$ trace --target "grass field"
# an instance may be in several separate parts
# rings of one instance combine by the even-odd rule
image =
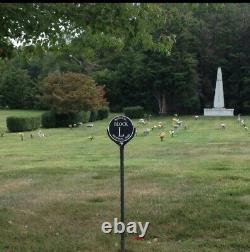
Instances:
[[[155,130],[148,136],[137,135],[125,148],[125,172],[126,222],[133,221],[150,222],[148,232],[143,241],[134,240],[132,235],[126,236],[126,247],[129,252],[222,251],[250,251],[250,131],[246,131],[240,126],[235,118],[200,118],[196,120],[192,117],[180,117],[188,125],[187,129],[181,129],[174,138],[168,136],[162,143],[159,138],[160,130]],[[24,133],[24,141],[15,133],[9,133],[0,139],[0,251],[7,252],[74,252],[78,251],[91,252],[118,252],[120,235],[102,233],[101,224],[105,221],[113,222],[114,217],[119,217],[119,148],[106,136],[106,128],[110,119],[95,122],[93,128],[82,127],[71,129],[45,129],[46,138],[30,138],[29,133]],[[40,112],[31,111],[3,110],[0,114],[0,127],[5,128],[5,118],[10,115],[39,114]],[[173,117],[152,118],[151,125],[161,120],[165,125],[167,134]],[[227,125],[225,130],[219,129],[221,121]],[[93,142],[88,139],[89,135],[95,136]],[[244,117],[246,123],[250,122],[250,117]]]

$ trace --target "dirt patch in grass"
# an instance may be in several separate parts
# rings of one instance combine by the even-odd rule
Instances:
[[[250,204],[250,195],[245,195],[238,198],[241,202],[248,204],[249,206]]]
[[[12,191],[18,191],[25,188],[25,187],[30,186],[32,181],[28,179],[21,179],[21,178],[19,179],[7,180],[1,183],[0,191],[0,195],[3,194],[5,194]]]
[[[95,189],[94,193],[90,190],[68,191],[69,192],[59,190],[47,191],[47,190],[36,192],[34,196],[29,200],[31,204],[37,205],[37,204],[41,205],[53,202],[64,201],[72,201],[70,200],[93,202],[91,203],[103,202],[107,200],[118,200],[119,196],[119,189],[114,190],[110,190],[110,188],[100,188],[99,190]],[[140,186],[141,185],[126,186],[125,192],[127,199],[133,201],[139,198],[159,196],[164,192],[161,187],[154,184],[150,184],[145,187],[144,185]]]
[[[163,194],[164,193],[160,186],[155,184],[149,184],[145,186],[144,184],[140,185],[141,184],[136,184],[128,186],[127,186],[125,190],[127,198],[127,200],[132,201],[136,201],[141,198],[159,196]]]
[[[35,194],[31,200],[30,198],[30,203],[34,204],[35,205],[43,205],[51,202],[62,201],[63,201],[71,197],[72,197],[72,195],[68,193],[66,193],[62,191],[43,191],[45,192],[40,192]]]
[[[117,197],[118,199],[118,192],[113,192],[109,190],[95,190],[95,192],[94,192],[90,190],[78,190],[80,191],[73,190],[69,191],[57,190],[42,190],[44,191],[35,192],[29,200],[29,204],[33,205],[34,206],[42,206],[58,202],[75,202],[84,201],[94,203],[98,203],[113,199]]]
[[[96,197],[89,199],[88,202],[95,203],[101,203],[105,201],[105,199],[100,197]]]

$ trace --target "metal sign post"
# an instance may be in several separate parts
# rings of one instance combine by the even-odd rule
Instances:
[[[125,205],[124,200],[125,202],[124,191],[124,145],[128,142],[133,138],[135,133],[135,129],[132,122],[128,117],[124,116],[115,116],[110,122],[107,131],[108,135],[111,139],[113,141],[117,144],[119,145],[120,149],[120,212],[121,216],[120,217],[122,223],[124,223],[125,219]],[[121,252],[125,252],[125,232],[121,233]]]
[[[124,145],[120,146],[120,214],[121,222],[124,223],[125,219],[124,221],[125,215],[124,217],[125,211],[125,207],[124,190],[124,146],[122,146]],[[125,232],[121,233],[121,252],[124,252],[125,250]]]

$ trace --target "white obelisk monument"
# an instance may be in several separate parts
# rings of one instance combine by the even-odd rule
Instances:
[[[214,101],[214,107],[210,109],[208,108],[204,108],[204,116],[234,116],[234,109],[226,109],[224,106],[224,94],[223,87],[222,74],[221,67],[218,67],[217,74],[216,86],[215,90]]]

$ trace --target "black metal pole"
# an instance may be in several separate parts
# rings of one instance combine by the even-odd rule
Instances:
[[[122,144],[120,147],[120,195],[121,217],[121,222],[124,223],[124,147]],[[121,252],[125,252],[125,232],[124,232],[122,233],[121,234]]]

